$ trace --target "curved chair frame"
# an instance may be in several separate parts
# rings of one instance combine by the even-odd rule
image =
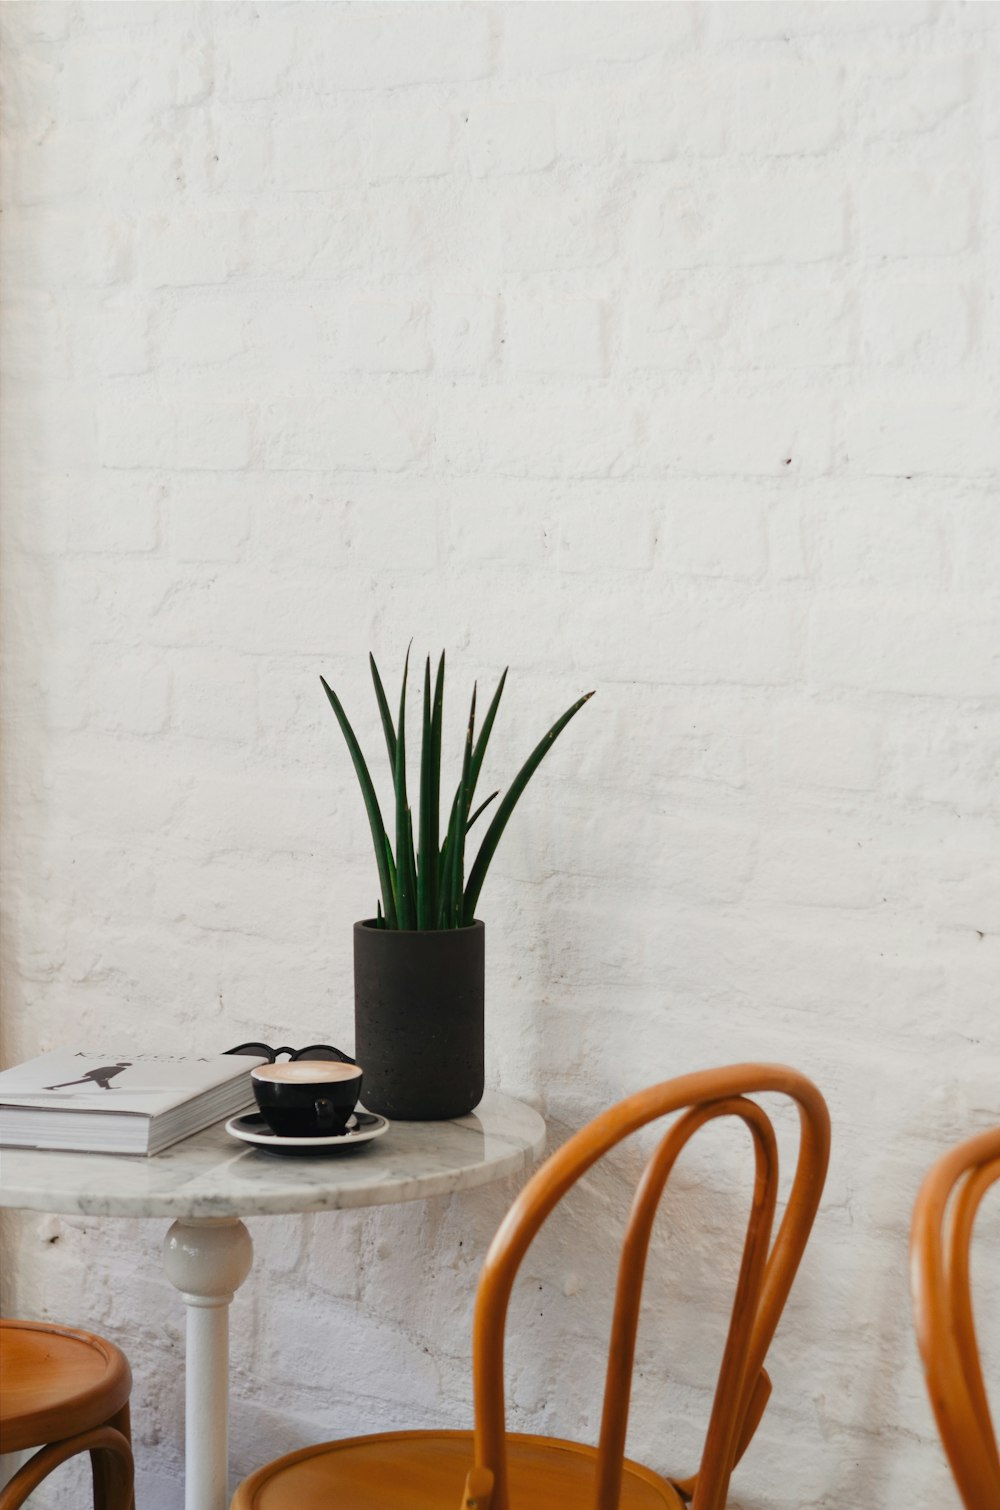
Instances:
[[[531,1503],[563,1502],[615,1510],[624,1502],[656,1503],[679,1510],[723,1510],[732,1469],[754,1435],[771,1391],[764,1360],[808,1238],[820,1199],[829,1156],[829,1117],[821,1094],[806,1078],[789,1068],[750,1064],[683,1076],[634,1095],[598,1117],[549,1158],[529,1181],[503,1221],[486,1256],[477,1292],[473,1329],[474,1431],[415,1431],[348,1438],[296,1451],[255,1471],[237,1490],[232,1510],[248,1510],[264,1500],[273,1507],[354,1502],[362,1485],[370,1503],[437,1505],[454,1470],[456,1493],[471,1456],[461,1503],[463,1510],[509,1510],[509,1472],[504,1400],[504,1333],[510,1294],[523,1257],[545,1219],[575,1182],[616,1144],[655,1119],[679,1113],[658,1143],[635,1191],[619,1263],[599,1446],[515,1433],[508,1439],[519,1485]],[[668,1179],[686,1143],[705,1125],[719,1118],[737,1118],[748,1128],[754,1152],[754,1183],[730,1321],[698,1473],[686,1480],[672,1480],[623,1457],[643,1278],[653,1224]],[[798,1158],[788,1203],[772,1244],[778,1180],[777,1142],[767,1113],[748,1096],[781,1093],[797,1103],[800,1126]],[[576,1474],[571,1491],[555,1463],[569,1454]],[[401,1444],[413,1452],[401,1481]],[[427,1477],[422,1498],[418,1495],[421,1460]]]
[[[508,1212],[487,1254],[476,1298],[473,1340],[476,1468],[492,1473],[491,1510],[508,1510],[504,1384],[504,1329],[510,1296],[519,1266],[543,1222],[574,1183],[615,1145],[646,1124],[673,1112],[686,1112],[668,1131],[649,1162],[635,1194],[620,1261],[597,1464],[596,1510],[615,1510],[618,1502],[642,1280],[653,1222],[666,1182],[683,1147],[704,1124],[721,1116],[738,1116],[750,1130],[755,1152],[755,1185],[732,1313],[699,1470],[692,1479],[672,1482],[695,1510],[722,1510],[732,1469],[753,1436],[767,1402],[771,1384],[762,1365],[803,1253],[819,1203],[829,1158],[830,1124],[825,1102],[816,1087],[797,1071],[779,1066],[750,1064],[686,1075],[638,1093],[608,1110],[575,1135],[536,1172]],[[799,1155],[791,1193],[772,1248],[769,1241],[777,1194],[778,1159],[773,1130],[765,1113],[746,1096],[774,1092],[796,1101],[800,1119]]]
[[[931,1403],[948,1460],[967,1510],[996,1510],[1000,1503],[1000,1459],[977,1347],[970,1283],[970,1246],[975,1219],[984,1194],[1000,1177],[1000,1126],[978,1135],[952,1148],[934,1164],[923,1182],[914,1209],[911,1239],[911,1283],[916,1331]]]
[[[133,1458],[130,1443],[126,1435],[110,1423],[41,1448],[17,1472],[0,1491],[0,1510],[18,1510],[47,1476],[69,1459],[84,1452],[90,1452],[95,1510],[129,1510],[133,1503]]]

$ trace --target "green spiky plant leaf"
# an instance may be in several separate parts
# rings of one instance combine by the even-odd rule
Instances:
[[[477,736],[475,687],[465,734],[460,777],[450,808],[444,841],[440,835],[440,802],[445,656],[442,652],[432,685],[430,657],[424,662],[417,845],[407,791],[406,708],[409,656],[407,650],[396,723],[373,655],[369,660],[393,786],[395,821],[390,831],[385,827],[373,782],[355,733],[336,694],[321,676],[322,685],[346,741],[362,793],[374,845],[381,895],[376,908],[376,926],[392,929],[454,929],[471,925],[487,872],[507,824],[530,779],[555,740],[593,693],[583,695],[557,720],[533,750],[496,807],[466,880],[465,865],[466,837],[481,814],[500,794],[496,790],[473,809],[476,788],[507,676],[505,668]]]

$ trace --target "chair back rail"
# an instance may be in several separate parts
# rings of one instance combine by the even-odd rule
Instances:
[[[995,1510],[1000,1504],[1000,1458],[977,1346],[970,1282],[970,1251],[975,1219],[984,1195],[1000,1178],[1000,1126],[963,1141],[940,1158],[927,1174],[915,1204],[911,1240],[911,1282],[916,1330],[928,1391],[944,1449],[967,1510]]]
[[[566,1192],[610,1149],[645,1125],[669,1114],[683,1113],[657,1145],[636,1190],[626,1230],[617,1282],[597,1464],[595,1510],[617,1510],[642,1283],[654,1219],[669,1176],[682,1149],[704,1125],[721,1117],[736,1117],[748,1127],[754,1148],[754,1186],[732,1311],[699,1470],[693,1478],[675,1484],[696,1510],[722,1510],[731,1472],[760,1422],[771,1387],[763,1363],[804,1250],[820,1199],[829,1157],[830,1126],[826,1105],[816,1087],[800,1073],[782,1066],[751,1064],[685,1075],[635,1094],[605,1112],[567,1141],[532,1177],[504,1219],[487,1254],[477,1294],[473,1334],[476,1463],[493,1471],[491,1510],[509,1510],[505,1450],[504,1331],[510,1296],[521,1261],[542,1224]],[[789,1199],[772,1246],[771,1233],[777,1197],[778,1163],[775,1135],[767,1114],[747,1097],[767,1093],[784,1094],[797,1104],[800,1122],[799,1154]]]

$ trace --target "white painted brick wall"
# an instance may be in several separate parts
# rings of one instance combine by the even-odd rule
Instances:
[[[924,1396],[909,1321],[905,1237],[919,1177],[946,1143],[998,1117],[1000,546],[997,267],[1000,7],[994,4],[95,4],[4,4],[4,177],[5,1058],[112,1032],[209,1049],[252,1035],[351,1041],[350,923],[371,909],[375,887],[363,809],[317,674],[329,676],[373,747],[380,738],[365,665],[369,646],[394,676],[406,645],[448,649],[455,694],[513,664],[493,765],[499,782],[571,697],[595,685],[599,695],[558,746],[505,839],[489,887],[489,1081],[542,1106],[557,1140],[604,1105],[655,1078],[746,1056],[800,1064],[829,1096],[835,1127],[834,1161],[815,1239],[773,1354],[774,1400],[733,1493],[737,1503],[800,1510],[859,1502],[924,1510],[955,1503]],[[234,1473],[324,1434],[468,1420],[470,1304],[480,1257],[516,1186],[509,1182],[450,1202],[254,1225],[258,1267],[233,1308]],[[105,1328],[133,1359],[140,1505],[176,1506],[182,1427],[181,1309],[159,1268],[160,1223],[11,1219],[8,1307]],[[690,1469],[706,1412],[746,1153],[719,1129],[687,1161],[653,1267],[630,1449],[663,1470]],[[510,1353],[511,1420],[522,1429],[594,1434],[620,1181],[599,1174],[530,1256]],[[980,1317],[994,1379],[1000,1362],[1000,1309],[984,1294]],[[39,1503],[76,1504],[81,1486],[68,1474]]]

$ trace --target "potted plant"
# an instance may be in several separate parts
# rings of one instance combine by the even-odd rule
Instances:
[[[354,924],[355,1055],[364,1072],[363,1102],[371,1111],[406,1120],[445,1119],[467,1114],[480,1100],[484,1089],[484,925],[475,915],[481,889],[503,831],[526,785],[556,738],[593,693],[581,697],[555,723],[531,753],[495,809],[466,877],[466,843],[469,830],[500,793],[495,792],[473,807],[478,780],[507,675],[504,670],[479,732],[476,728],[476,689],[472,695],[459,782],[441,835],[441,766],[445,657],[442,652],[432,686],[430,658],[425,662],[417,834],[407,790],[406,704],[409,650],[404,668],[397,720],[395,724],[373,655],[369,659],[393,783],[395,822],[387,831],[366,761],[339,698],[321,676],[322,685],[344,735],[361,788],[373,839],[381,893],[374,917]]]

